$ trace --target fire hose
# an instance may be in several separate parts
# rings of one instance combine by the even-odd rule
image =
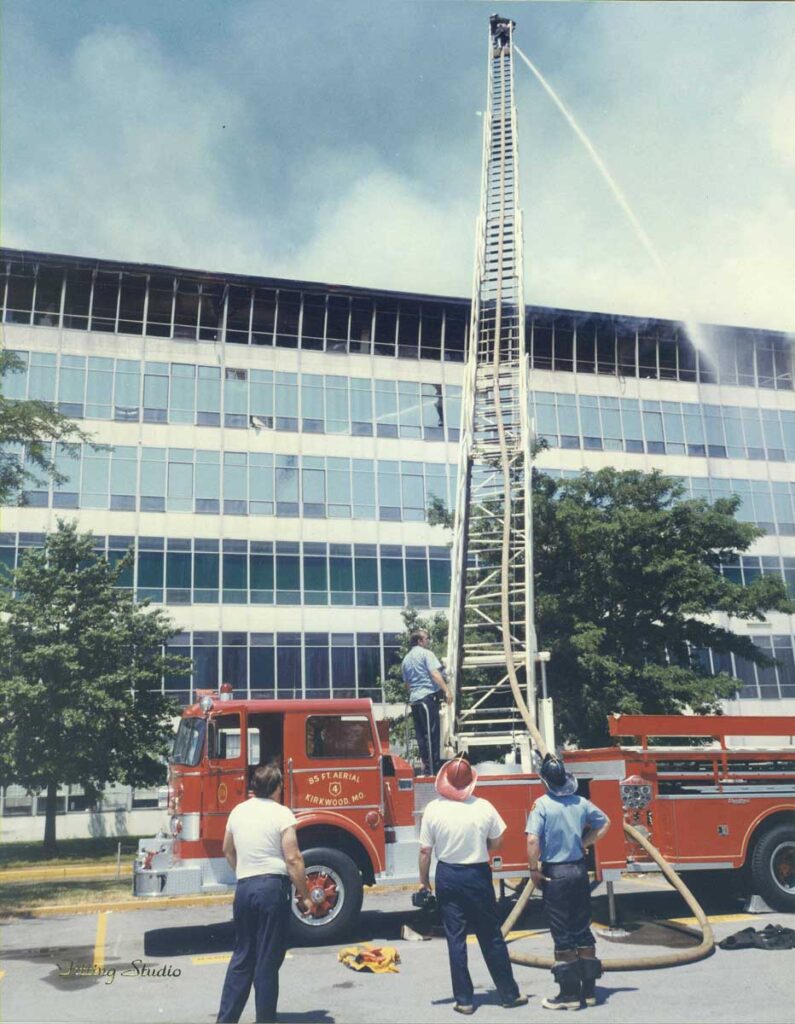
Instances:
[[[496,422],[500,443],[500,459],[503,478],[503,516],[501,569],[503,582],[501,597],[501,614],[502,636],[508,676],[514,700],[534,743],[542,756],[549,752],[521,692],[511,645],[511,621],[509,601],[511,506],[510,462],[508,455],[502,414],[499,378],[500,360],[500,311],[498,307],[494,336],[493,382]],[[689,889],[662,855],[637,829],[623,822],[624,833],[642,847],[655,862],[671,885],[679,892],[695,916],[701,931],[701,941],[697,946],[665,954],[635,958],[615,958],[602,961],[602,969],[610,971],[643,970],[692,963],[710,955],[715,945],[713,931],[705,913]],[[532,880],[528,880],[514,908],[502,927],[503,935],[507,935],[524,910],[535,887]],[[510,952],[510,960],[514,963],[550,969],[554,962],[552,957]],[[531,496],[527,494],[525,500],[529,501]]]

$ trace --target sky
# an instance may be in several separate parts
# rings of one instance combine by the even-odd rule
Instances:
[[[586,132],[623,190],[667,272],[661,275],[572,130],[520,60],[515,69],[525,247],[525,299],[534,304],[795,330],[795,3],[513,2],[454,0],[134,0],[4,0],[2,7],[1,239],[4,245],[79,255],[457,296],[471,293],[486,86],[488,17],[495,10],[516,20],[515,41],[546,77]]]

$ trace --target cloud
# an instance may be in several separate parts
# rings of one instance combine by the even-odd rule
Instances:
[[[165,8],[140,0],[142,8],[85,4],[85,15],[72,14],[71,31],[56,39],[39,8],[16,8],[6,14],[3,241],[20,247],[403,290],[466,295],[471,287],[474,225],[479,206],[481,118],[485,92],[485,5],[393,3],[374,19],[365,4],[295,4],[287,25],[277,3],[234,3],[226,20],[215,17],[212,5],[195,0],[197,30]],[[572,109],[617,178],[676,284],[667,290],[583,149],[524,67],[516,67],[527,271],[526,298],[532,303],[676,317],[688,306],[705,319],[780,327],[795,327],[789,293],[795,263],[792,188],[795,106],[791,5],[651,5],[521,5],[520,42]]]

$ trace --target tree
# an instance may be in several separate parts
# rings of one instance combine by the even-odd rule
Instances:
[[[8,399],[0,393],[0,505],[10,503],[28,482],[37,483],[48,477],[60,482],[64,479],[56,470],[51,454],[50,441],[70,444],[88,440],[88,435],[57,410],[51,403],[35,400],[24,401]],[[16,355],[6,350],[0,350],[0,377],[22,371],[23,365]],[[12,450],[7,449],[17,445],[25,448],[25,462]]]
[[[550,693],[555,700],[556,719],[562,736],[588,745],[607,741],[606,717],[611,713],[717,713],[722,700],[736,692],[738,682],[724,671],[712,675],[702,656],[707,647],[764,665],[773,663],[750,639],[720,625],[713,617],[716,612],[741,620],[763,620],[768,610],[793,611],[781,578],[766,575],[743,587],[719,574],[719,565],[736,552],[745,551],[765,531],[734,518],[741,501],[735,496],[715,501],[685,500],[682,484],[656,471],[649,474],[608,468],[558,482],[539,472],[534,483],[534,516],[536,619],[540,646],[551,651]]]
[[[558,481],[534,469],[533,490],[535,616],[539,648],[551,651],[548,679],[559,737],[581,744],[602,744],[608,740],[606,720],[610,713],[719,713],[722,700],[735,694],[738,681],[723,671],[712,675],[703,657],[707,648],[763,665],[774,664],[750,639],[718,624],[715,613],[741,620],[763,620],[768,610],[794,611],[779,577],[764,576],[743,587],[720,575],[718,566],[730,556],[747,549],[765,531],[735,518],[741,500],[735,496],[715,501],[685,500],[682,484],[656,471],[649,474],[608,468]],[[432,512],[438,522],[444,523],[443,509]]]
[[[94,798],[108,781],[137,786],[151,785],[161,778],[171,736],[171,718],[180,711],[174,702],[158,693],[163,674],[185,672],[189,662],[163,653],[168,640],[177,632],[164,612],[135,603],[130,593],[116,587],[131,555],[114,565],[94,553],[92,534],[79,534],[75,525],[59,521],[57,529],[46,537],[44,547],[26,552],[0,601],[0,727],[4,738],[0,755],[0,784],[18,783],[31,791],[46,791],[45,849],[55,850],[56,795],[59,785],[79,784]]]

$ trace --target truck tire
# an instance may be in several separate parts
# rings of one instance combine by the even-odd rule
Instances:
[[[362,878],[358,868],[351,858],[344,853],[330,848],[316,847],[303,852],[307,878],[314,905],[313,912],[307,917],[301,916],[296,905],[293,892],[291,927],[291,936],[301,944],[312,945],[337,941],[357,918],[362,905],[363,891]]]
[[[795,912],[795,824],[781,824],[771,828],[763,833],[755,845],[751,860],[751,877],[754,892],[761,896],[770,907],[787,912]]]

